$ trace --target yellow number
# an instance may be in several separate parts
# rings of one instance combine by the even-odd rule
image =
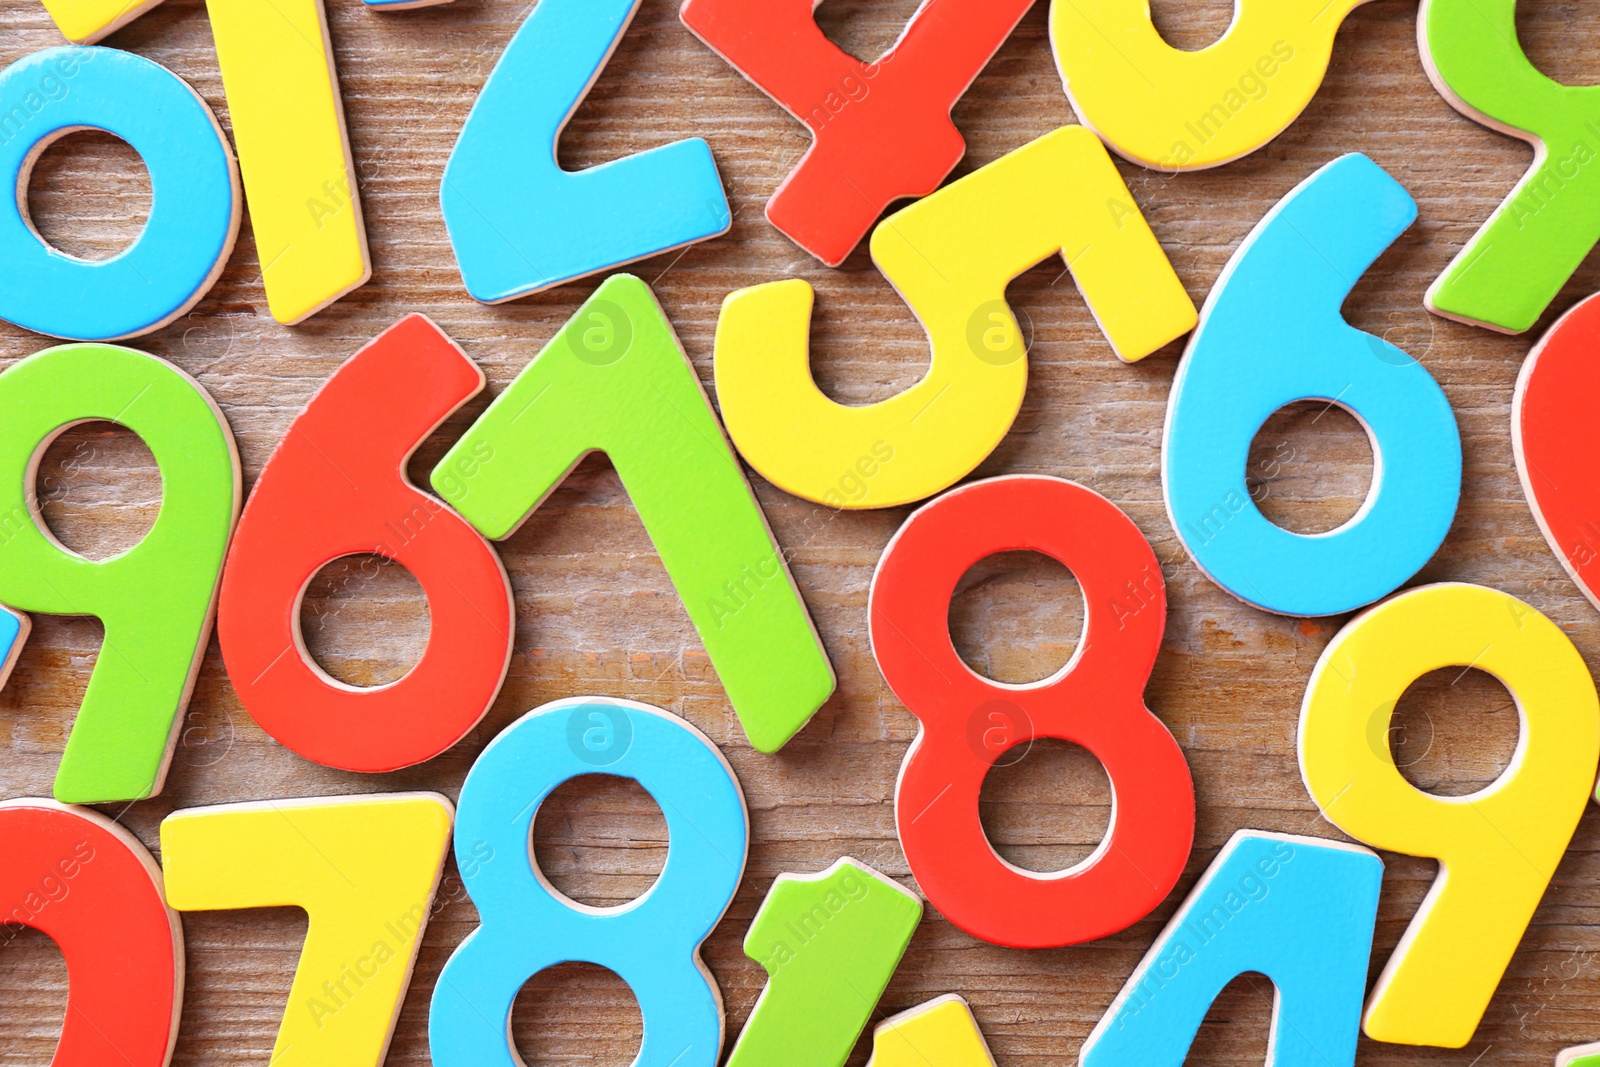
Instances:
[[[1461,1048],[1470,1040],[1579,822],[1600,762],[1600,700],[1584,661],[1565,634],[1542,614],[1508,594],[1469,584],[1441,584],[1410,590],[1354,618],[1325,650],[1310,679],[1300,720],[1299,753],[1304,782],[1326,818],[1351,836],[1378,848],[1439,859],[1441,874],[1379,977],[1368,1002],[1363,1029],[1377,1041]],[[1388,723],[1396,702],[1415,679],[1434,668],[1470,666],[1492,673],[1511,691],[1519,710],[1522,734],[1510,766],[1497,782],[1468,796],[1444,797],[1423,793],[1404,780],[1389,748]]]
[[[1055,56],[1070,102],[1083,123],[1098,132],[1117,153],[1144,166],[1175,172],[1217,166],[1257,150],[1289,126],[1310,102],[1325,76],[1337,31],[1351,10],[1367,0],[1237,0],[1233,24],[1217,42],[1197,51],[1180,50],[1166,43],[1153,25],[1148,0],[1055,0],[1050,9],[1050,33]]]
[[[384,1059],[429,914],[450,835],[453,811],[447,799],[431,792],[257,802],[188,809],[171,814],[160,827],[167,902],[179,911],[298,906],[308,913],[308,932],[271,1058],[272,1067],[377,1067]]]
[[[1019,410],[1028,374],[1021,334],[1004,297],[1009,281],[1052,254],[1062,254],[1112,347],[1127,362],[1142,358],[1192,328],[1198,318],[1191,302],[1102,145],[1088,130],[1072,125],[1048,134],[887,218],[872,234],[873,261],[914,311],[930,337],[932,361],[926,378],[888,401],[856,407],[837,404],[817,389],[809,368],[810,285],[801,280],[780,281],[734,292],[724,303],[716,334],[715,383],[727,430],[746,460],[772,482],[793,495],[839,507],[884,508],[932,496],[973,470],[1003,438]]]
[[[946,994],[888,1018],[874,1028],[872,1056],[866,1067],[995,1067],[984,1038],[965,1000],[957,994]]]

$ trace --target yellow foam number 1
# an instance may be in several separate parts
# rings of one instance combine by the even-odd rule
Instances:
[[[1053,49],[1071,104],[1083,123],[1100,134],[1119,155],[1148,167],[1181,172],[1216,166],[1255,151],[1283,131],[1309,103],[1325,76],[1336,34],[1346,15],[1365,0],[1237,0],[1234,22],[1220,40],[1198,51],[1178,50],[1165,42],[1152,23],[1149,0],[1061,0],[1051,5],[1050,32]]]
[[[308,913],[308,931],[270,1062],[275,1067],[379,1067],[385,1056],[429,915],[451,831],[454,810],[444,797],[429,792],[242,803],[180,810],[163,820],[160,832],[167,900],[178,911],[298,906]]]
[[[296,324],[365,283],[370,276],[370,258],[322,0],[206,0],[269,307],[278,323]],[[160,0],[45,0],[45,7],[65,37],[77,44],[94,42],[153,6]]]
[[[1303,703],[1298,750],[1305,784],[1326,818],[1347,833],[1374,847],[1439,859],[1442,873],[1375,984],[1367,1006],[1363,1029],[1377,1041],[1462,1048],[1471,1038],[1579,822],[1600,761],[1600,699],[1583,660],[1566,635],[1548,618],[1514,597],[1479,585],[1443,584],[1412,589],[1356,617],[1331,641],[1314,670]],[[1490,672],[1511,691],[1520,712],[1522,733],[1512,765],[1493,785],[1467,796],[1443,797],[1423,793],[1408,783],[1397,770],[1388,740],[1390,719],[1397,701],[1413,680],[1436,668],[1470,666]]]
[[[932,496],[964,477],[996,447],[1018,414],[1026,383],[1026,345],[1004,295],[1009,281],[1055,253],[1063,256],[1109,342],[1124,361],[1138,360],[1194,327],[1198,314],[1101,143],[1083,127],[1068,126],[1045,135],[887,218],[871,236],[871,257],[924,324],[932,347],[931,367],[922,381],[887,401],[855,407],[838,404],[819,391],[809,371],[809,329],[813,292],[803,279],[780,281],[737,291],[724,301],[715,341],[715,383],[727,430],[745,459],[766,478],[792,495],[842,508],[886,508]]]
[[[278,323],[296,324],[366,282],[370,274],[370,259],[322,0],[207,0],[249,210],[270,311]]]

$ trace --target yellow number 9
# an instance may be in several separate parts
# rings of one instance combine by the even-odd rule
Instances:
[[[1357,616],[1329,643],[1312,674],[1302,708],[1298,748],[1303,779],[1326,819],[1369,846],[1438,859],[1441,873],[1385,967],[1369,998],[1362,1028],[1377,1041],[1460,1048],[1470,1040],[1578,824],[1600,763],[1600,700],[1584,662],[1566,635],[1545,616],[1511,595],[1479,586],[1451,583],[1412,589]],[[1375,713],[1386,717],[1410,683],[1428,671],[1448,666],[1477,667],[1495,675],[1511,692],[1519,711],[1521,733],[1511,764],[1496,782],[1468,796],[1442,797],[1421,792],[1402,778],[1389,747],[1386,731],[1369,728]]]

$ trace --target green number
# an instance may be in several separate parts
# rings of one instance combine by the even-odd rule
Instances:
[[[1543,75],[1529,61],[1518,43],[1514,0],[1425,0],[1419,15],[1423,48],[1436,85],[1452,104],[1473,119],[1542,146],[1534,165],[1429,289],[1425,304],[1437,314],[1517,334],[1533,325],[1600,238],[1600,86],[1565,86]]]
[[[922,914],[920,898],[866,866],[846,857],[818,876],[780,875],[758,911],[745,940],[745,953],[767,969],[769,981],[729,1058],[727,1067],[842,1067],[905,952]]]
[[[219,577],[239,505],[239,465],[232,435],[218,408],[197,382],[165,361],[131,349],[101,344],[75,344],[40,351],[0,375],[0,601],[26,612],[99,617],[105,637],[53,785],[56,799],[77,804],[140,799],[159,791],[199,664],[209,638]],[[35,463],[61,430],[87,420],[110,420],[129,428],[145,442],[160,469],[163,501],[149,533],[128,552],[97,563],[65,549],[44,531],[35,517]]]
[[[835,676],[777,545],[691,364],[648,286],[628,274],[610,277],[444,457],[431,475],[434,488],[488,538],[506,539],[584,456],[597,449],[609,455],[681,598],[751,742],[761,752],[777,751],[803,725],[834,689]],[[606,324],[603,339],[593,324],[597,315]]]

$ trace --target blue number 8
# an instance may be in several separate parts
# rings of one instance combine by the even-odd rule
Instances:
[[[445,965],[431,1002],[428,1039],[435,1067],[522,1067],[508,1037],[512,1001],[530,976],[564,961],[587,961],[612,969],[632,987],[644,1021],[644,1037],[633,1067],[716,1067],[723,1035],[721,993],[699,961],[699,948],[728,907],[743,874],[749,824],[743,794],[731,769],[713,744],[689,724],[649,705],[606,698],[577,698],[553,702],[528,713],[493,740],[471,768],[460,795],[455,847],[462,879],[483,920]],[[586,732],[604,722],[613,732],[604,773],[635,779],[657,800],[667,823],[670,847],[660,878],[643,896],[616,908],[597,908],[574,903],[549,885],[531,860],[532,821],[541,802],[564,781],[596,770],[595,754],[584,746]]]

